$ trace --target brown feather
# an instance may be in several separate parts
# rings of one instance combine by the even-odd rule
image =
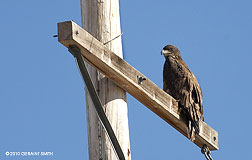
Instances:
[[[169,51],[173,51],[167,55],[165,55],[166,60],[164,65],[163,74],[163,90],[169,94],[179,102],[179,105],[182,111],[181,114],[184,114],[188,122],[189,134],[190,138],[194,138],[192,136],[192,128],[196,133],[196,135],[199,131],[199,121],[202,117],[203,115],[202,96],[202,92],[198,82],[196,78],[192,72],[191,72],[186,64],[182,59],[179,51],[176,47],[169,45],[163,48],[163,50],[171,48],[174,48]]]

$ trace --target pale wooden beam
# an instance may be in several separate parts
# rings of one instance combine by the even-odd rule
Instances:
[[[58,23],[58,41],[68,48],[71,45],[76,45],[80,49],[83,56],[86,61],[91,64],[99,70],[105,75],[119,86],[129,93],[139,101],[160,117],[171,125],[181,133],[188,138],[187,135],[187,127],[184,121],[180,117],[178,111],[178,105],[176,101],[169,95],[161,89],[156,85],[149,79],[137,70],[104,46],[101,42],[96,39],[86,31],[72,21]],[[206,124],[205,122],[201,121],[200,124],[200,133],[196,137],[193,142],[201,148],[205,143],[209,148],[211,150],[218,150],[218,132]],[[147,79],[140,84],[138,82],[138,77],[141,76]]]

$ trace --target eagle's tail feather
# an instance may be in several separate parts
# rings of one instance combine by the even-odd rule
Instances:
[[[179,104],[180,108],[181,106],[182,112],[183,112],[185,117],[186,117],[187,121],[188,132],[188,136],[190,139],[194,139],[195,138],[195,134],[199,134],[200,131],[199,126],[199,122],[192,119],[192,117],[190,116],[188,108],[186,108]],[[194,134],[193,132],[194,130]]]
[[[199,125],[198,121],[194,121],[190,119],[188,121],[188,137],[192,140],[196,139],[195,138],[195,135],[198,134],[199,134]]]
[[[192,121],[192,125],[195,130],[195,133],[198,134],[199,134],[199,122],[197,121]]]

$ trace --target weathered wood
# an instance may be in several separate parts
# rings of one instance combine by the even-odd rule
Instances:
[[[119,86],[128,92],[152,111],[171,125],[181,133],[188,138],[187,135],[187,128],[185,124],[179,115],[178,110],[178,105],[176,101],[169,95],[157,86],[150,80],[137,70],[104,46],[104,45],[83,29],[75,23],[71,21],[66,22],[58,23],[58,41],[67,47],[70,45],[75,45],[80,48],[82,54],[85,59],[91,64],[101,71],[105,75],[113,81]],[[218,150],[218,132],[213,129],[204,122],[202,120],[200,123],[200,133],[196,137],[193,142],[201,148],[205,143],[209,148],[211,150]],[[141,83],[143,84],[138,84],[138,76],[144,77],[147,79]]]
[[[105,77],[105,76],[90,65],[86,65],[88,69],[100,98],[106,115],[109,120],[119,142],[123,152],[126,160],[130,159],[131,155],[130,150],[129,129],[128,122],[128,112],[126,98],[126,92],[119,87],[113,82]],[[120,20],[119,7],[119,0],[108,1],[96,0],[81,0],[81,11],[82,27],[98,40],[104,43],[121,34]],[[98,120],[96,113],[94,110],[93,102],[91,100],[89,94],[86,89],[86,107],[87,117],[88,135],[89,157],[90,160],[96,160],[100,159],[107,160],[117,160],[117,158],[109,140]],[[124,56],[122,52],[121,36],[106,45],[106,47],[112,51],[120,57]]]

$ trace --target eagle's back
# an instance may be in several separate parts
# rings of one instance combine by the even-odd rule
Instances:
[[[179,58],[171,56],[169,56],[166,60],[163,71],[163,87],[164,91],[171,95],[174,99],[178,100],[180,105],[187,109],[191,119],[196,122],[200,120],[203,115],[202,98],[202,94],[201,89],[196,78],[185,63],[179,56]]]

